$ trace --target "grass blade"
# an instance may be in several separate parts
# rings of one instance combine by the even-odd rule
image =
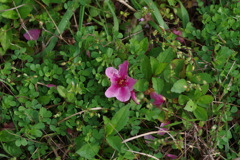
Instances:
[[[181,11],[180,15],[181,13],[181,15],[183,23],[183,28],[186,28],[187,24],[189,21],[189,15],[186,9],[182,3],[180,2],[182,1],[179,1],[181,9],[180,13]]]
[[[165,22],[164,21],[161,15],[159,10],[156,5],[152,0],[144,0],[145,2],[153,12],[152,12],[161,28],[165,29],[169,29],[169,28]]]

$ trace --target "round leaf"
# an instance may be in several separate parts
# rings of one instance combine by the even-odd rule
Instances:
[[[180,93],[184,92],[187,88],[187,83],[185,79],[182,79],[178,80],[178,81],[174,83],[173,88],[172,86],[171,91],[176,93]]]
[[[203,121],[209,120],[208,119],[207,111],[203,108],[198,106],[193,112],[196,118]]]

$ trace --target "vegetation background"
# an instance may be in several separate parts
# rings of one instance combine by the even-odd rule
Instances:
[[[57,160],[72,159],[85,160],[104,159],[123,160],[168,159],[195,160],[240,159],[240,144],[239,135],[240,131],[239,120],[240,94],[239,90],[240,82],[240,47],[240,4],[238,0],[110,0],[0,0],[0,137],[0,159],[38,159]]]

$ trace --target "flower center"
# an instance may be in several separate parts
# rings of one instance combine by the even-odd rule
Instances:
[[[127,85],[126,83],[126,79],[121,79],[118,81],[118,85],[121,87],[123,87]]]

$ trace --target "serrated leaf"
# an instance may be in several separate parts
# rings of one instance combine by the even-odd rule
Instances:
[[[207,121],[208,119],[208,117],[206,109],[203,108],[198,106],[193,112],[196,118],[203,121]]]
[[[185,107],[183,108],[186,110],[190,112],[193,112],[197,107],[198,106],[194,103],[196,102],[194,102],[190,99],[187,103]]]
[[[144,79],[139,79],[141,80],[138,80],[134,86],[134,88],[136,91],[143,92],[147,90],[149,85],[149,82],[148,81]]]
[[[176,81],[171,89],[171,91],[176,93],[180,93],[184,92],[187,88],[187,83],[185,79],[181,79],[177,81]]]
[[[200,104],[207,104],[211,103],[214,99],[211,95],[205,95],[199,98],[197,103]]]
[[[100,145],[96,143],[91,143],[83,145],[79,150],[76,151],[77,155],[78,154],[82,157],[89,159],[93,159],[93,158],[98,152],[100,148]]]
[[[106,139],[110,146],[112,147],[119,152],[120,152],[122,144],[122,141],[120,137],[118,136],[108,136]]]
[[[154,77],[152,78],[153,88],[157,94],[160,94],[162,90],[164,85],[164,81],[163,80],[159,78]]]
[[[140,67],[142,73],[143,73],[146,80],[150,80],[150,79],[152,75],[152,71],[150,61],[148,57],[146,56],[145,55],[141,62]]]

